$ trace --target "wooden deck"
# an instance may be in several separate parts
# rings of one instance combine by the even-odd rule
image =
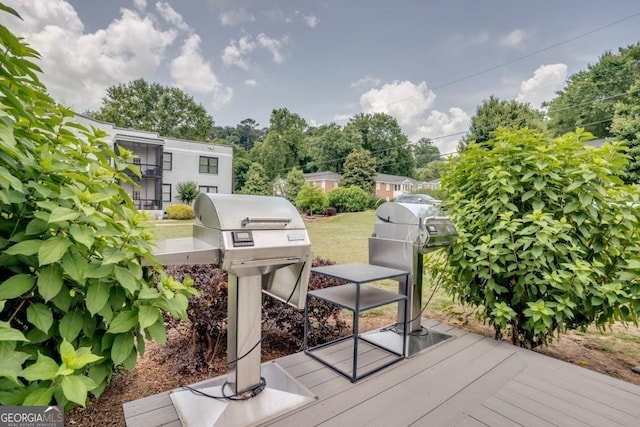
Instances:
[[[426,320],[424,326],[455,336],[409,359],[404,360],[360,381],[353,383],[304,354],[298,353],[276,360],[278,364],[316,395],[318,399],[308,406],[295,410],[265,424],[272,426],[452,426],[552,426],[640,426],[640,387],[567,363],[482,336]],[[128,426],[180,426],[180,421],[169,396],[167,392],[124,404],[124,414]],[[366,353],[358,359],[366,364]]]

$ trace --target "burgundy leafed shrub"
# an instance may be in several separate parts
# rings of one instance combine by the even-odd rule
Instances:
[[[209,265],[165,266],[166,273],[180,280],[188,273],[193,280],[195,287],[201,295],[190,299],[187,311],[188,317],[189,344],[187,348],[179,347],[171,357],[179,373],[192,373],[205,370],[212,366],[215,358],[226,361],[227,295],[227,272]],[[302,349],[304,326],[304,312],[293,308],[267,295],[263,295],[263,334],[268,334],[263,343],[263,347],[277,348],[294,352]],[[310,300],[309,317],[312,331],[309,336],[309,344],[313,345],[329,341],[344,335],[348,329],[346,322],[342,319],[340,307],[325,303],[314,298]],[[344,284],[336,279],[316,275],[312,273],[309,282],[309,290],[319,289]],[[330,261],[317,258],[313,262],[312,266],[320,266],[334,264]],[[166,318],[167,326],[177,327],[177,319]]]

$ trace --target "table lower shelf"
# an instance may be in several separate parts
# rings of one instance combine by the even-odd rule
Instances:
[[[355,336],[351,335],[330,342],[306,349],[305,353],[319,362],[349,379],[354,382],[379,371],[399,361],[404,359],[404,355],[380,346],[366,338],[366,334]],[[355,350],[356,338],[357,340],[357,354]]]

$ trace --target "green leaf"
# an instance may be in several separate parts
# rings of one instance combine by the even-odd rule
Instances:
[[[82,380],[79,375],[70,375],[62,378],[61,384],[64,395],[68,400],[79,404],[84,407],[87,396],[87,389],[85,384]]]
[[[103,252],[103,264],[106,265],[111,264],[115,264],[125,259],[126,253],[118,248],[114,248],[108,247]]]
[[[38,358],[36,362],[24,369],[21,375],[23,377],[29,381],[37,381],[53,379],[57,374],[59,367],[55,360],[38,352]]]
[[[49,219],[49,223],[57,223],[65,221],[71,221],[78,218],[80,215],[80,213],[68,208],[62,207],[57,207],[52,211]]]
[[[22,332],[16,329],[11,328],[5,321],[0,324],[0,342],[7,341],[29,341],[25,337]]]
[[[63,341],[60,346],[60,353],[62,360],[65,365],[71,364],[76,357],[76,352],[72,345],[68,341],[64,340]]]
[[[53,316],[51,312],[47,306],[40,303],[32,304],[27,308],[27,320],[36,327],[43,332],[47,333],[53,323]]]
[[[109,298],[109,288],[105,284],[98,282],[89,284],[87,289],[86,300],[86,304],[87,308],[92,315],[98,312],[104,307],[107,302]]]
[[[60,236],[56,236],[48,239],[43,242],[38,252],[39,264],[41,266],[50,264],[60,260],[71,245],[70,241]]]
[[[71,279],[80,284],[83,285],[85,284],[85,273],[88,266],[88,262],[86,258],[77,253],[73,251],[69,251],[64,255],[62,259],[61,264],[63,270]]]
[[[56,265],[50,265],[40,269],[37,283],[38,291],[45,301],[46,302],[56,297],[62,288],[63,283],[62,270]]]
[[[6,300],[16,298],[24,294],[33,288],[36,279],[32,276],[27,274],[17,274],[4,281],[0,286],[0,300]]]
[[[580,207],[580,204],[577,202],[570,202],[565,205],[563,212],[566,214],[574,211]]]
[[[28,354],[5,349],[0,355],[0,377],[5,377],[8,379],[21,386],[23,385],[18,381],[17,377],[21,375],[22,371],[22,364],[32,356]]]
[[[126,268],[118,266],[114,266],[114,271],[116,279],[120,285],[128,291],[132,295],[141,288],[140,287],[132,273]]]
[[[72,224],[69,230],[72,237],[78,242],[90,249],[93,246],[95,234],[93,229],[85,225]]]
[[[113,344],[111,348],[111,358],[115,364],[122,364],[127,358],[133,349],[134,345],[133,335],[130,333],[117,334],[114,340]]]
[[[165,345],[167,340],[166,339],[166,332],[163,320],[161,319],[146,329],[149,334],[151,339],[161,345]]]
[[[521,199],[523,203],[524,202],[536,195],[537,192],[534,190],[530,190],[523,194]]]
[[[82,314],[76,310],[72,310],[66,314],[61,320],[59,324],[59,330],[60,334],[65,340],[70,342],[74,340],[78,335],[82,328],[83,322]]]
[[[50,228],[48,222],[38,218],[33,218],[27,225],[25,232],[26,235],[39,235],[46,231]],[[40,240],[33,240],[37,242],[43,242]]]
[[[161,313],[157,308],[147,305],[143,305],[139,307],[138,319],[139,317],[140,328],[143,329],[147,328],[155,323],[161,317]]]
[[[69,368],[74,369],[80,369],[93,362],[103,359],[103,357],[94,354],[88,353],[90,354],[83,354],[76,357],[69,365],[68,363]]]
[[[121,333],[128,332],[138,324],[138,319],[137,312],[133,310],[129,310],[118,313],[112,321],[107,332],[116,334]]]
[[[15,244],[6,250],[5,253],[9,255],[22,255],[29,256],[33,255],[37,253],[42,243],[42,240],[26,240]]]
[[[53,395],[53,388],[47,387],[38,388],[29,394],[22,403],[23,406],[48,406],[51,402]]]

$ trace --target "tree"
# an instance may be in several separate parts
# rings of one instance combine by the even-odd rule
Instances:
[[[307,144],[310,150],[311,161],[309,163],[309,169],[313,171],[330,171],[342,173],[345,160],[351,151],[362,146],[362,136],[352,127],[342,128],[333,122],[329,124],[310,129],[307,139]]]
[[[284,181],[284,183],[281,189],[282,196],[294,203],[298,194],[305,182],[304,176],[301,170],[294,167],[287,175]]]
[[[620,140],[623,141],[628,150],[629,162],[625,169],[624,179],[627,184],[640,184],[640,79],[634,85],[630,87],[627,98],[616,105],[614,118],[611,127],[611,133]]]
[[[441,160],[441,154],[438,148],[433,145],[433,141],[428,138],[422,138],[412,146],[415,159],[416,159],[416,164],[418,168],[424,167],[429,163],[433,161]]]
[[[263,142],[255,146],[251,153],[253,160],[259,162],[264,168],[269,179],[273,179],[284,174],[288,170],[295,166],[300,166],[305,163],[308,151],[306,146],[305,133],[307,126],[306,121],[296,114],[290,112],[285,108],[273,110],[270,119],[270,127]]]
[[[369,205],[371,198],[371,193],[366,191],[359,187],[355,186],[351,186],[347,187],[341,187],[335,188],[328,193],[328,204],[339,212],[360,212],[366,210]]]
[[[107,95],[103,98],[101,108],[95,112],[88,111],[86,114],[96,119],[112,123],[120,127],[157,132],[163,136],[203,141],[210,139],[214,124],[213,118],[209,115],[201,104],[196,103],[192,97],[176,87],[166,87],[156,83],[150,84],[143,79],[138,79],[125,84],[114,85],[107,89]]]
[[[458,231],[457,243],[447,249],[449,269],[445,288],[460,302],[471,305],[496,329],[496,339],[509,332],[514,344],[530,347],[548,343],[556,333],[569,329],[584,328],[594,323],[601,330],[614,321],[637,323],[640,310],[640,210],[633,206],[640,201],[640,188],[624,185],[618,177],[624,168],[625,160],[620,143],[606,145],[597,149],[583,145],[592,135],[579,131],[552,140],[530,129],[512,130],[497,130],[489,151],[473,143],[456,158],[449,161],[441,182],[445,195],[443,203]]]
[[[422,181],[429,181],[439,179],[441,174],[441,171],[445,163],[445,160],[435,160],[430,162],[422,168],[418,169],[417,172],[418,179]]]
[[[395,118],[387,114],[381,113],[373,114],[359,114],[352,118],[345,128],[358,132],[362,140],[362,148],[369,151],[372,156],[376,159],[377,171],[383,173],[413,177],[415,170],[415,159],[407,137],[402,131]]]
[[[367,150],[360,149],[356,149],[349,154],[345,161],[343,174],[340,181],[340,185],[345,187],[354,186],[359,187],[368,193],[374,193],[375,189],[376,175],[376,161]]]
[[[526,127],[543,132],[544,130],[543,116],[542,112],[532,108],[528,103],[522,103],[514,100],[508,101],[500,99],[491,95],[489,99],[485,99],[482,103],[476,110],[476,114],[472,117],[470,127],[467,135],[462,139],[458,145],[458,151],[463,151],[469,143],[474,142],[482,145],[493,138],[497,129],[501,127],[520,128]]]
[[[296,206],[299,210],[304,211],[310,210],[315,214],[321,214],[327,206],[327,198],[323,190],[311,183],[305,183],[301,188],[296,198],[295,203]]]
[[[193,181],[185,181],[177,184],[176,189],[178,193],[178,199],[184,203],[190,205],[196,199],[200,192],[198,188],[197,182]]]
[[[233,186],[234,192],[240,191],[244,186],[246,181],[246,177],[249,170],[253,162],[250,160],[249,155],[243,148],[235,144],[233,146]]]
[[[240,192],[242,194],[265,195],[273,195],[273,189],[272,184],[262,166],[259,163],[253,162],[247,171],[245,183]]]
[[[600,138],[612,136],[610,127],[617,103],[624,102],[630,94],[629,90],[632,85],[640,80],[640,43],[623,48],[619,48],[618,53],[606,52],[599,58],[598,62],[570,76],[567,84],[548,105],[549,129],[556,134],[561,134],[579,127],[584,128]]]
[[[118,365],[133,370],[138,355],[144,354],[145,340],[166,341],[163,314],[167,312],[186,320],[187,297],[196,293],[189,286],[162,275],[157,287],[141,264],[144,257],[151,261],[153,234],[146,224],[146,216],[137,210],[121,183],[133,183],[128,173],[139,174],[131,152],[122,149],[118,154],[102,138],[106,136],[102,131],[90,130],[74,122],[74,113],[52,101],[39,79],[39,67],[32,62],[39,54],[3,27],[0,33],[3,54],[0,58],[0,133],[2,141],[0,145],[0,360],[0,405],[60,405],[66,408],[87,403],[89,393],[99,397]],[[19,14],[0,3],[2,13]]]
[[[236,126],[237,133],[239,137],[238,144],[248,151],[251,150],[255,143],[263,139],[263,131],[257,128],[259,125],[254,119],[248,118],[241,121],[239,125]]]

